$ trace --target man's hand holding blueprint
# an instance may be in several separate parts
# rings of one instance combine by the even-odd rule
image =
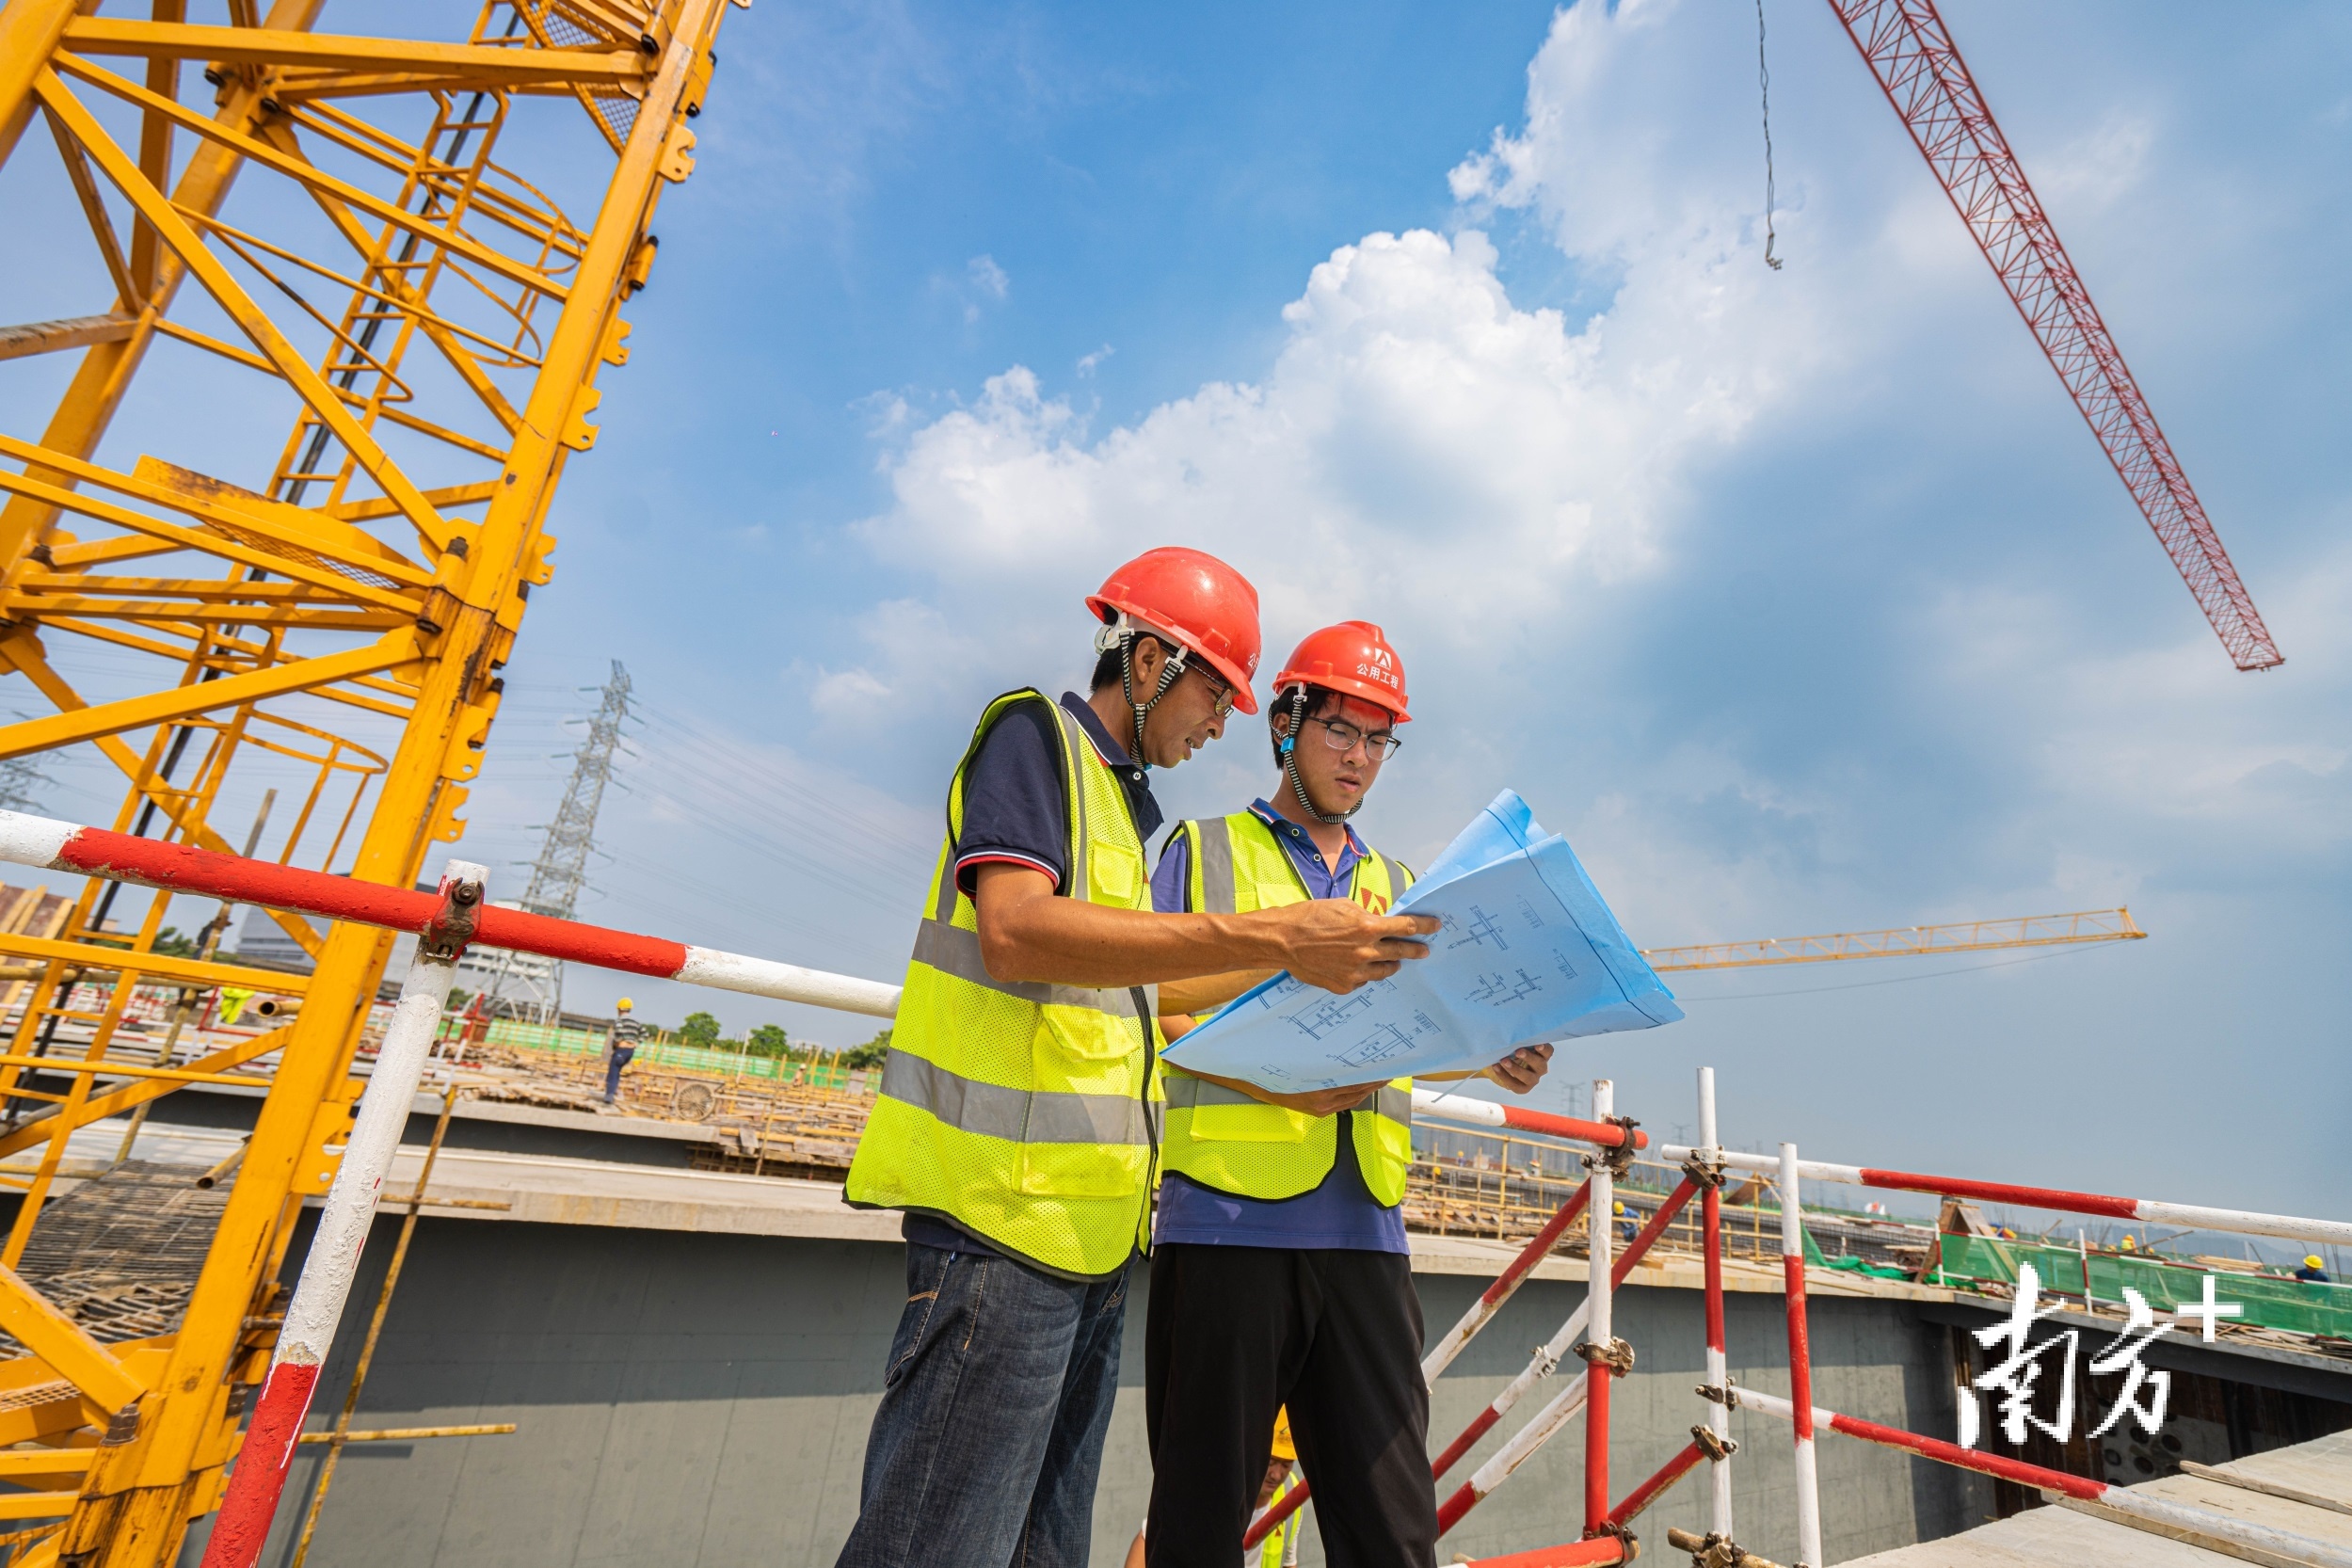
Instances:
[[[1442,921],[1426,958],[1404,963],[1396,974],[1340,996],[1284,974],[1255,987],[1167,1048],[1169,1063],[1202,1075],[1240,1080],[1277,1093],[1301,1094],[1399,1077],[1482,1071],[1529,1044],[1674,1022],[1684,1016],[1670,993],[1627,939],[1563,838],[1544,833],[1516,792],[1505,791],[1464,830],[1389,912],[1432,916]]]

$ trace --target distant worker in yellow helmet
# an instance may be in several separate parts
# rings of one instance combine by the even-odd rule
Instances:
[[[1088,1559],[1100,1456],[1116,1392],[1129,1261],[1148,1237],[1156,1127],[1156,985],[1236,969],[1287,969],[1305,983],[1344,994],[1422,955],[1438,921],[1334,903],[1242,914],[1158,914],[1150,908],[1144,845],[1163,821],[1146,770],[1176,766],[1223,733],[1231,709],[1252,713],[1260,639],[1256,590],[1226,563],[1194,550],[1158,549],[1118,568],[1086,604],[1098,622],[1090,694],[1014,691],[988,702],[946,789],[946,836],[919,926],[877,1097],[846,1180],[852,1205],[904,1210],[907,1291],[864,1457],[859,1516],[840,1555],[841,1568],[1080,1568]]]
[[[623,1070],[632,1060],[643,1032],[642,1026],[634,1016],[632,999],[624,997],[616,1002],[616,1016],[608,1031],[607,1060],[607,1075],[603,1098],[606,1104],[615,1104]]]
[[[1169,1068],[1161,1191],[1145,1337],[1145,1421],[1156,1473],[1144,1547],[1152,1568],[1233,1563],[1267,1468],[1278,1410],[1286,1408],[1328,1561],[1336,1568],[1431,1564],[1436,1558],[1435,1499],[1427,1447],[1429,1395],[1419,1368],[1423,1329],[1401,1208],[1411,1151],[1412,1080],[1399,1079],[1298,1096]],[[1412,884],[1412,872],[1366,843],[1350,824],[1400,742],[1409,705],[1401,664],[1380,627],[1352,620],[1309,634],[1276,677],[1269,720],[1280,787],[1241,812],[1178,824],[1153,876],[1155,908],[1216,913],[1355,906],[1382,912]],[[1161,988],[1162,1026],[1173,1040],[1192,1025],[1192,1012],[1224,1003],[1265,976],[1262,969]],[[1486,1075],[1517,1093],[1532,1088],[1546,1069],[1551,1047],[1523,1049]]]
[[[2329,1275],[2326,1271],[2324,1259],[2317,1255],[2307,1255],[2301,1267],[2295,1272],[2295,1279],[2310,1283],[2331,1283]]]

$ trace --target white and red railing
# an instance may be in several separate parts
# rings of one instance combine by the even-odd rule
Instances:
[[[1800,1160],[1787,1144],[1777,1159],[1722,1149],[1717,1134],[1712,1070],[1699,1071],[1699,1146],[1657,1146],[1687,1176],[1621,1254],[1614,1255],[1613,1181],[1646,1139],[1628,1120],[1609,1119],[1610,1085],[1594,1083],[1596,1121],[1558,1116],[1455,1095],[1415,1091],[1416,1117],[1562,1138],[1591,1145],[1591,1175],[1426,1357],[1423,1375],[1433,1382],[1577,1222],[1587,1225],[1587,1300],[1432,1465],[1443,1477],[1572,1352],[1588,1367],[1490,1458],[1440,1511],[1448,1528],[1579,1414],[1586,1415],[1585,1540],[1483,1561],[1490,1568],[1556,1568],[1632,1560],[1631,1521],[1704,1461],[1714,1470],[1713,1532],[1731,1540],[1729,1409],[1736,1405],[1788,1420],[1797,1433],[1800,1564],[1820,1568],[1820,1512],[1810,1447],[1824,1430],[2038,1487],[2072,1503],[2331,1568],[2352,1568],[2344,1549],[1813,1407],[1799,1183],[1812,1181],[1952,1196],[2090,1215],[2317,1242],[2352,1244],[2352,1224]],[[468,945],[498,947],[641,975],[885,1017],[895,1014],[899,987],[488,904],[483,868],[452,860],[437,893],[394,888],[0,810],[0,859],[417,934],[421,939],[328,1195],[205,1558],[205,1568],[249,1568],[262,1549],[316,1379],[330,1347],[374,1208],[442,1014],[457,954]],[[1701,1200],[1708,1409],[1690,1444],[1613,1506],[1609,1500],[1608,1415],[1610,1384],[1631,1366],[1630,1348],[1613,1335],[1613,1292],[1694,1194]],[[1765,1174],[1779,1182],[1792,1400],[1731,1385],[1724,1341],[1721,1182],[1728,1170]],[[52,1057],[37,1064],[52,1073],[146,1076],[167,1071]],[[1302,1484],[1277,1505],[1284,1516],[1309,1495]],[[1251,1525],[1253,1544],[1278,1520],[1272,1510]]]
[[[0,810],[0,860],[48,870],[77,872],[182,893],[197,893],[413,934],[424,931],[441,905],[440,896],[46,819]],[[661,979],[879,1016],[894,1016],[901,987],[514,909],[484,905],[472,943]]]

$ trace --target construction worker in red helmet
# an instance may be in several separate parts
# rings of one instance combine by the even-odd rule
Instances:
[[[1294,1096],[1170,1067],[1145,1349],[1146,1427],[1156,1469],[1144,1548],[1152,1568],[1232,1563],[1264,1477],[1277,1413],[1286,1406],[1301,1468],[1314,1491],[1326,1560],[1336,1568],[1421,1568],[1436,1560],[1435,1496],[1427,1456],[1428,1394],[1420,1370],[1422,1327],[1401,1208],[1411,1154],[1411,1079]],[[1240,813],[1178,824],[1153,876],[1155,909],[1247,916],[1277,910],[1348,905],[1381,913],[1412,883],[1411,871],[1365,843],[1352,825],[1411,718],[1403,665],[1379,626],[1350,620],[1309,634],[1276,676],[1268,718],[1280,787]],[[1199,1010],[1224,1003],[1265,976],[1256,970],[1161,987],[1162,1032],[1179,1038]],[[1484,1075],[1523,1094],[1547,1070],[1549,1046],[1523,1049]]]
[[[846,1567],[1059,1568],[1086,1562],[1100,1453],[1116,1389],[1128,1268],[1149,1235],[1158,1128],[1156,986],[1245,968],[1287,969],[1305,983],[1345,993],[1422,955],[1437,921],[1338,902],[1222,914],[1153,912],[1144,846],[1162,823],[1147,770],[1176,765],[1223,734],[1231,709],[1252,713],[1260,641],[1256,590],[1227,564],[1192,549],[1159,549],[1120,567],[1086,603],[1099,626],[1090,695],[1018,690],[988,702],[948,785],[945,840],[923,909],[877,1097],[846,1180],[854,1206],[904,1210],[908,1288],[865,1454],[859,1515],[839,1561]]]

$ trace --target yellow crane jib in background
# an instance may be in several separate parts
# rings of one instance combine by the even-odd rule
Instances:
[[[182,0],[110,14],[76,0],[0,3],[0,153],[17,190],[78,210],[88,233],[56,235],[50,254],[85,270],[72,316],[32,304],[28,280],[0,278],[0,375],[50,375],[47,355],[75,356],[63,393],[40,427],[0,428],[0,670],[24,675],[45,712],[0,729],[0,758],[87,743],[123,777],[115,828],[217,850],[293,761],[301,806],[261,856],[408,888],[437,840],[456,840],[531,589],[552,579],[549,505],[568,458],[595,443],[599,373],[628,361],[622,303],[648,283],[656,246],[648,227],[664,187],[686,179],[726,0],[488,0],[396,13],[449,26],[434,39],[335,36],[318,28],[323,0],[224,0],[225,24],[189,22]],[[55,1461],[8,1467],[10,1530],[57,1524],[17,1548],[17,1564],[144,1568],[174,1560],[188,1522],[216,1507],[252,1382],[267,1363],[277,1274],[303,1196],[325,1190],[357,1083],[349,1069],[392,944],[377,931],[271,916],[313,964],[299,1014],[252,1039],[176,1064],[215,1078],[282,1051],[217,1233],[175,1333],[104,1344],[18,1272],[73,1130],[168,1092],[151,1048],[117,1032],[137,984],[186,976],[190,963],[153,951],[173,902],[88,883],[56,933],[0,935],[0,959],[39,966],[4,1055],[43,1058],[42,1075],[0,1068],[0,1155],[40,1151],[0,1256],[0,1325],[27,1353],[0,1362],[0,1444],[56,1442]],[[288,976],[221,962],[200,965],[213,984],[285,992]],[[114,427],[143,371],[139,416]]]
[[[1914,956],[2140,939],[2148,935],[2135,924],[2128,908],[2120,908],[1988,920],[1961,921],[1870,931],[1640,950],[1654,969],[1664,972],[1901,956]]]

